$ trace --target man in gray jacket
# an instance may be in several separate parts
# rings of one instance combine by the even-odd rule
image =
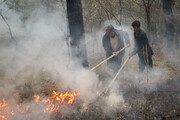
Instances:
[[[124,38],[126,43],[127,44],[131,43],[130,42],[128,33],[124,31],[115,29],[112,25],[109,25],[106,30],[106,32],[104,36],[103,37],[103,46],[106,53],[106,57],[108,58],[110,56],[114,54],[116,55],[107,62],[108,67],[114,71],[116,74],[117,72],[121,66],[122,59],[125,54],[125,51],[123,51],[117,55],[117,51],[118,51],[124,47]]]

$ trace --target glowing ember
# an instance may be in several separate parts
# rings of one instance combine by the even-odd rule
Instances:
[[[5,99],[4,97],[2,101],[0,104],[0,118],[3,119],[8,119],[8,116],[13,115],[14,115],[14,112],[12,111],[9,112],[9,109],[8,104]]]
[[[66,104],[68,105],[75,104],[75,97],[81,95],[78,92],[74,91],[73,93],[67,92],[63,93],[59,93],[55,91],[53,91],[52,95],[45,99],[40,97],[40,95],[34,95],[35,100],[35,104],[42,104],[48,107],[41,111],[44,111],[42,112],[54,113],[58,112],[60,109],[62,104]],[[24,114],[26,117],[27,118],[31,116],[32,116],[34,111],[32,110],[31,106],[23,106],[20,104],[15,107],[16,108],[11,108],[9,104],[6,102],[5,98],[3,98],[1,103],[0,104],[0,119],[5,120],[10,120],[12,117],[13,116],[17,114]],[[18,95],[17,92],[16,95]]]
[[[40,102],[39,101],[40,96],[38,95],[34,95],[34,96],[36,99],[36,103]]]

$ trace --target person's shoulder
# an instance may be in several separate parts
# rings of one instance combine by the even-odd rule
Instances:
[[[141,29],[140,30],[140,34],[142,35],[146,35],[145,31]]]
[[[121,30],[116,29],[114,30],[117,35],[119,36],[123,35],[123,30],[119,29]]]
[[[124,31],[121,29],[114,29],[115,32],[120,34],[121,33]]]

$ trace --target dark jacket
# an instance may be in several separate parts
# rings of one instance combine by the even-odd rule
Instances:
[[[141,30],[139,30],[135,32],[134,31],[134,35],[135,41],[134,40],[135,45],[134,49],[132,53],[132,55],[135,55],[136,53],[141,54],[145,54],[146,52],[146,48],[148,51],[148,56],[151,56],[155,53],[151,50],[153,49],[150,47],[148,39],[145,32],[144,31],[140,29]]]
[[[128,33],[121,30],[119,31],[115,29],[114,31],[115,33],[116,36],[117,34],[119,42],[117,51],[121,49],[124,47],[124,38],[126,42],[126,44],[129,44],[130,43]],[[103,37],[103,46],[105,50],[106,54],[106,57],[108,57],[112,55],[114,53],[112,52],[117,52],[115,51],[113,51],[112,46],[111,48],[110,38],[106,33]],[[124,51],[119,54],[123,54],[126,52]]]

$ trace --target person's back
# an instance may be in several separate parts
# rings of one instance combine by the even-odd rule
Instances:
[[[131,57],[137,53],[139,57],[139,73],[142,73],[143,72],[145,67],[148,61],[148,64],[151,69],[152,67],[152,55],[154,54],[151,47],[150,47],[148,39],[145,32],[143,30],[142,31],[140,27],[140,23],[139,21],[134,21],[132,24],[133,29],[134,27],[134,36],[135,44],[133,52],[132,52],[128,55]]]
[[[153,52],[149,44],[149,43],[146,33],[141,29],[140,29],[136,31],[135,30],[134,35],[135,41],[137,45],[138,48],[136,49],[138,49],[137,52],[143,52],[144,51],[145,52],[146,51],[145,47],[146,49],[146,46],[149,53],[149,55],[154,53]]]

